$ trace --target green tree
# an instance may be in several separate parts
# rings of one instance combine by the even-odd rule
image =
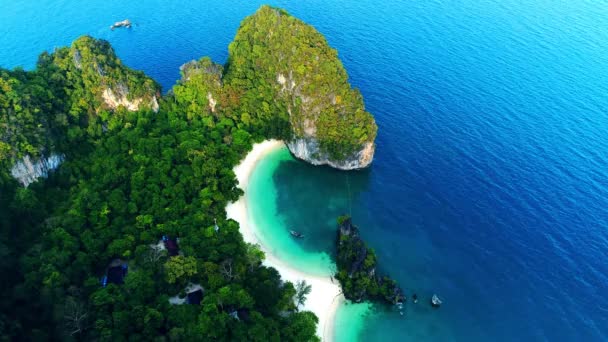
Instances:
[[[190,256],[188,257],[180,256],[176,256],[171,258],[165,263],[164,268],[167,281],[171,284],[177,282],[181,282],[185,279],[194,275],[198,273],[197,268],[197,262],[195,258]]]
[[[310,294],[312,287],[311,285],[307,284],[305,280],[299,280],[296,284],[296,295],[295,293],[296,308],[298,308],[305,303],[308,294]]]

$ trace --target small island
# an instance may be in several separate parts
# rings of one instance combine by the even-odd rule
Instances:
[[[358,228],[352,223],[352,219],[348,216],[342,216],[338,218],[337,263],[338,270],[336,277],[339,281],[342,287],[345,298],[357,302],[364,300],[377,300],[394,305],[401,305],[405,299],[403,292],[396,282],[392,279],[388,277],[378,275],[376,271],[377,263],[376,253],[371,248],[367,247],[364,241],[360,238]]]

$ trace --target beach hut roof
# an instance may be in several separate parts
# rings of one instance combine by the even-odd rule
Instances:
[[[177,238],[171,238],[163,235],[163,239],[164,245],[168,252],[169,256],[177,256],[179,253],[179,249],[177,241]]]
[[[202,289],[198,289],[198,290],[191,292],[188,293],[186,302],[189,304],[193,304],[198,305],[201,303],[203,295],[203,293]]]
[[[108,268],[106,276],[107,277],[106,279],[108,283],[112,283],[117,284],[119,285],[124,283],[124,278],[127,274],[128,268],[126,263],[114,266]]]

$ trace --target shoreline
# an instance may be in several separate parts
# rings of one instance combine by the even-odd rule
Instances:
[[[294,267],[276,257],[261,241],[256,234],[259,230],[249,217],[247,202],[247,190],[250,176],[259,161],[268,154],[286,146],[282,141],[274,140],[267,140],[253,145],[253,148],[247,155],[233,170],[236,175],[239,186],[245,193],[239,200],[226,206],[227,217],[239,222],[241,233],[245,242],[261,245],[261,249],[265,254],[263,265],[277,269],[283,279],[295,283],[299,280],[304,280],[312,287],[305,303],[300,309],[313,312],[318,317],[317,334],[323,341],[334,341],[335,317],[338,308],[345,300],[339,284],[335,283],[331,275],[321,276],[310,274],[305,271]]]

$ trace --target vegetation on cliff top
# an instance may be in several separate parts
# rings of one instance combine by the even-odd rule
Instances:
[[[358,302],[365,299],[382,300],[390,304],[395,304],[404,300],[402,292],[395,281],[385,276],[380,276],[376,273],[377,263],[377,258],[374,250],[366,246],[365,242],[360,238],[358,228],[352,224],[351,218],[347,216],[338,217],[337,266],[338,271],[336,277],[340,283],[344,294],[346,298]]]
[[[253,15],[244,20],[229,48],[228,68],[225,76],[226,84],[242,94],[240,106],[242,113],[256,113],[262,123],[276,120],[290,122],[291,132],[280,132],[285,138],[288,133],[291,138],[313,137],[319,142],[321,151],[327,153],[333,159],[342,160],[361,148],[364,143],[373,142],[376,136],[377,127],[371,114],[365,111],[362,97],[359,91],[352,89],[348,81],[348,76],[337,55],[337,51],[329,46],[324,36],[311,26],[292,16],[283,10],[264,6]]]
[[[155,82],[140,71],[135,71],[122,65],[108,42],[84,36],[74,41],[71,48],[57,48],[52,54],[46,53],[40,54],[35,71],[26,72],[20,69],[10,70],[0,69],[0,163],[5,162],[2,169],[26,155],[36,157],[56,151],[69,152],[76,146],[100,135],[104,126],[111,118],[112,110],[102,101],[102,94],[105,89],[109,89],[130,99],[142,98],[146,104],[159,92],[160,88]]]
[[[362,148],[365,143],[375,141],[377,127],[371,114],[365,111],[362,97],[358,90],[352,89],[348,81],[348,76],[334,49],[329,46],[323,36],[312,27],[289,15],[284,10],[263,6],[253,15],[245,19],[238,30],[234,41],[230,44],[228,61],[225,67],[215,64],[208,57],[186,64],[182,71],[182,80],[173,90],[175,101],[188,107],[191,114],[203,111],[229,119],[257,138],[277,138],[287,140],[299,138],[315,138],[319,143],[321,152],[326,153],[334,160],[343,160]],[[209,105],[213,100],[213,108]]]
[[[0,69],[0,162],[4,170],[16,160],[26,155],[37,157],[46,150],[55,149],[55,141],[52,137],[61,135],[61,131],[67,126],[66,117],[64,113],[66,98],[64,88],[63,76],[55,65],[51,62],[48,54],[42,54],[39,59],[37,71],[29,72],[18,69],[12,71]]]

